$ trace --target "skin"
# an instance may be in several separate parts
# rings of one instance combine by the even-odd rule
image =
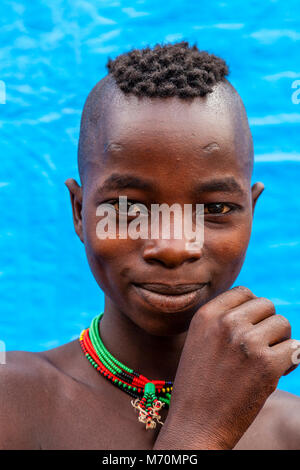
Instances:
[[[116,358],[150,378],[175,380],[170,410],[162,410],[163,426],[147,432],[138,420],[128,396],[99,376],[83,355],[78,340],[54,349],[38,353],[11,352],[7,354],[7,365],[1,367],[0,391],[6,398],[0,406],[0,421],[7,424],[0,428],[0,448],[11,449],[285,449],[300,447],[299,397],[276,390],[280,376],[292,370],[290,326],[285,318],[276,314],[273,304],[267,299],[256,297],[246,286],[230,289],[243,264],[250,237],[255,205],[263,190],[263,183],[251,184],[253,148],[244,108],[236,92],[228,83],[218,85],[208,97],[185,101],[177,98],[151,99],[125,96],[111,85],[103,96],[102,83],[94,89],[84,110],[79,149],[81,187],[73,178],[65,181],[70,193],[75,231],[84,245],[91,271],[105,295],[105,312],[99,329],[104,344]],[[96,235],[96,208],[100,203],[117,200],[120,195],[126,195],[130,201],[140,202],[150,207],[151,203],[202,203],[206,206],[204,244],[201,251],[190,253],[184,240],[99,239]],[[148,302],[134,285],[141,282],[168,284],[204,284],[195,301],[178,310],[172,310],[163,301]],[[148,183],[120,188],[111,185],[105,189],[105,182],[114,175],[128,175]],[[221,204],[223,213],[216,213],[216,204]],[[105,114],[100,108],[106,98]]]

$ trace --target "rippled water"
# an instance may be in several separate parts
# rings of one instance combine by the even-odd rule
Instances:
[[[292,103],[293,82],[300,79],[299,49],[300,43],[299,5],[297,1],[243,1],[214,2],[156,1],[45,1],[37,0],[33,2],[2,1],[0,8],[0,102],[3,103],[3,88],[6,87],[6,103],[0,105],[1,157],[0,187],[2,215],[1,220],[1,304],[0,339],[5,341],[7,349],[39,350],[57,346],[76,337],[80,331],[103,306],[103,298],[89,270],[82,245],[75,236],[72,226],[69,198],[63,181],[69,176],[77,177],[76,152],[80,114],[86,95],[94,84],[104,76],[107,56],[113,57],[128,49],[162,41],[186,40],[197,43],[200,48],[221,56],[228,62],[231,72],[230,79],[242,96],[248,113],[255,144],[256,164],[254,179],[265,181],[266,190],[256,209],[252,238],[244,267],[237,283],[246,285],[258,295],[271,298],[279,311],[290,319],[293,329],[293,336],[300,339],[299,300],[299,266],[300,244],[299,234],[300,206],[298,194],[300,159],[300,105]],[[300,394],[299,371],[281,380],[281,388]]]

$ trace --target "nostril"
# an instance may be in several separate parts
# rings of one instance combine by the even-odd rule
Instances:
[[[152,264],[158,264],[162,266],[165,266],[165,262],[164,264],[161,260],[154,258],[148,258],[146,259],[147,263]]]
[[[145,261],[152,264],[157,263],[166,267],[176,267],[186,262],[191,263],[196,261],[201,258],[201,251],[191,251],[186,248],[185,243],[178,243],[178,240],[174,241],[168,243],[160,239],[155,245],[152,244],[151,246],[145,247],[143,257]]]

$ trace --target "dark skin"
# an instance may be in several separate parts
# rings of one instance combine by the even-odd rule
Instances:
[[[89,137],[93,144],[83,168],[81,187],[73,178],[66,181],[71,197],[75,230],[85,247],[89,264],[97,282],[105,294],[105,312],[99,330],[107,349],[118,359],[149,378],[175,380],[170,410],[162,410],[163,427],[147,431],[138,421],[127,394],[114,387],[94,370],[83,356],[78,339],[53,350],[37,353],[11,352],[7,354],[7,364],[1,367],[0,391],[6,398],[0,406],[0,422],[7,424],[0,428],[0,449],[169,449],[284,449],[300,447],[300,398],[276,389],[279,378],[293,369],[290,325],[284,317],[275,314],[274,306],[268,299],[258,298],[246,287],[230,288],[242,267],[250,237],[255,204],[263,190],[262,182],[251,186],[252,146],[243,109],[229,86],[219,85],[210,96],[189,101],[176,99],[140,99],[117,92],[100,123],[96,123]],[[203,249],[192,254],[186,247],[185,240],[145,240],[117,239],[99,240],[96,235],[96,208],[100,203],[117,200],[120,195],[127,195],[128,200],[143,203],[148,207],[152,203],[205,204],[205,239]],[[195,300],[177,311],[158,301],[146,301],[136,283],[157,283],[170,285],[202,283],[201,291]],[[104,185],[114,174],[114,184]]]

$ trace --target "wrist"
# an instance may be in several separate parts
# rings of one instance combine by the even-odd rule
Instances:
[[[195,427],[192,422],[183,423],[185,424],[172,422],[167,419],[156,440],[154,445],[153,450],[231,450],[234,446],[229,444],[217,433],[212,432],[207,426],[203,427],[199,426]]]

